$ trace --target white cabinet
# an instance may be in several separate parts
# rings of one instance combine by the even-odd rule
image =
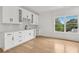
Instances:
[[[35,34],[35,30],[33,29],[31,30],[27,30],[14,32],[8,32],[4,34],[4,40],[5,38],[4,43],[4,51],[8,50],[8,49],[18,46],[18,45],[28,41],[31,40],[36,37]]]
[[[34,13],[32,13],[31,16],[31,23],[34,25],[38,25],[38,15]]]
[[[30,21],[32,19],[31,14],[32,16],[32,12],[28,11],[28,20]]]
[[[36,35],[36,29],[33,29],[33,36],[35,39]]]
[[[33,24],[38,25],[38,15],[36,14],[34,14]]]
[[[21,44],[24,40],[25,38],[25,32],[23,31],[17,31],[19,32],[14,32],[14,35],[15,45]]]
[[[21,10],[23,11],[22,16],[23,18],[27,18],[28,15],[28,11],[24,9]]]
[[[24,9],[20,9],[22,10],[22,18],[23,20],[27,20],[27,18],[29,22],[33,25],[38,25],[38,15],[34,13]]]
[[[28,34],[29,40],[30,40],[36,37],[35,34],[35,30],[33,28],[32,30],[28,30]]]
[[[2,19],[3,17],[2,22],[5,23],[11,23],[15,24],[19,23],[19,7],[11,6],[4,6],[6,7],[2,7],[3,12],[2,17],[3,15]]]
[[[30,40],[31,40],[33,36],[33,31],[32,30],[28,30],[29,41]]]
[[[38,25],[38,15],[34,13],[20,7],[14,6],[2,6],[4,7],[0,7],[0,20],[2,23],[15,24],[19,24],[23,22],[23,21],[28,19],[28,21],[31,21],[29,22],[35,25]]]
[[[28,11],[22,8],[15,6],[2,6],[4,7],[0,7],[0,19],[1,23],[16,24],[19,24],[23,22],[24,19],[27,19],[27,15],[29,15]]]
[[[28,11],[22,8],[19,9],[22,11],[22,22],[27,20]]]
[[[5,39],[4,42],[5,40],[4,45],[4,51],[13,47],[14,47],[14,43],[13,32],[9,32],[4,34],[5,36],[4,37]]]
[[[28,20],[30,23],[32,18],[31,15],[33,13],[25,9],[21,8],[18,8],[22,11],[22,15],[20,16],[23,16],[19,18],[21,18],[21,22],[24,22]]]
[[[36,20],[35,22],[38,26],[38,17],[40,16],[36,15]]]
[[[30,38],[28,29],[26,32],[25,30],[25,41],[28,41]]]
[[[26,41],[30,40],[30,36],[31,34],[29,30],[27,31],[25,31],[25,37]]]

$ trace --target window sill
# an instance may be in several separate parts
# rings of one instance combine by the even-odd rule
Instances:
[[[54,31],[54,33],[58,33],[67,34],[79,34],[79,32],[64,32]]]

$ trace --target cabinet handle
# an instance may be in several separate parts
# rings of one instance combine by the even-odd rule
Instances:
[[[21,33],[23,32],[18,32]]]
[[[13,35],[11,34],[6,34],[9,35]]]
[[[31,33],[28,34],[31,35]]]
[[[18,36],[21,37],[23,36]]]
[[[14,37],[12,35],[12,40],[14,40]]]
[[[25,19],[23,16],[23,21]]]
[[[31,23],[33,23],[33,17],[34,17],[32,13],[32,18]]]
[[[13,22],[13,18],[10,18],[10,22]]]
[[[22,40],[19,40],[20,43]]]

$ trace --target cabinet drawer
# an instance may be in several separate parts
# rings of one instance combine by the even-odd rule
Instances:
[[[25,35],[24,37],[25,34],[24,33],[26,32],[22,31],[17,31],[19,32],[14,32],[14,37],[15,41],[19,42],[25,39]]]
[[[8,32],[10,33],[5,33],[5,39],[8,38],[12,38],[13,34],[12,32]]]

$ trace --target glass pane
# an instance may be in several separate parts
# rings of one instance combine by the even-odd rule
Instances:
[[[55,31],[59,31],[64,32],[64,30],[65,18],[64,16],[60,16],[62,17],[57,17],[55,20]]]
[[[78,30],[78,25],[77,20],[78,22],[78,17],[76,16],[66,16],[66,32],[77,32]]]

